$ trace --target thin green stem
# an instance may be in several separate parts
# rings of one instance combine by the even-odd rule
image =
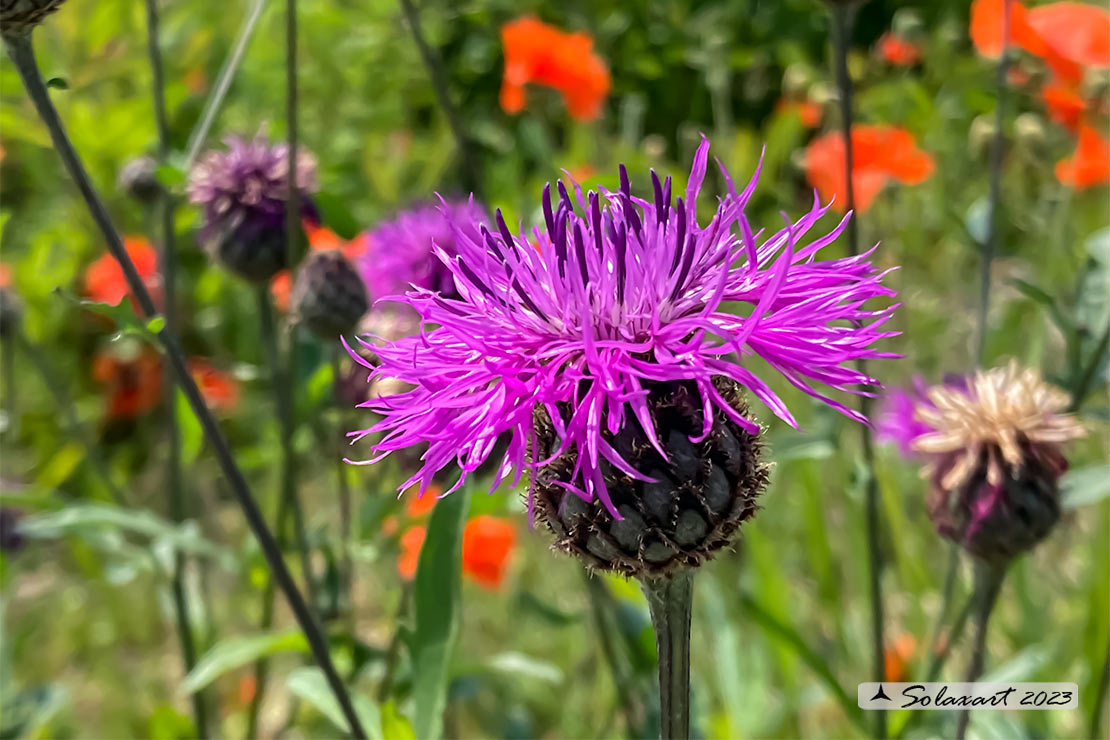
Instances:
[[[399,663],[401,649],[404,639],[404,632],[403,625],[406,615],[410,609],[412,594],[412,584],[406,582],[403,587],[393,623],[396,627],[387,649],[383,675],[377,691],[378,703],[383,704],[388,701],[393,688],[396,671]]]
[[[262,285],[258,290],[258,302],[260,321],[260,335],[271,373],[271,382],[280,429],[281,463],[281,505],[292,516],[297,547],[310,609],[314,611],[314,598],[317,593],[311,563],[311,550],[296,482],[296,461],[294,445],[295,421],[293,398],[293,384],[278,346],[276,323],[268,287]],[[284,517],[278,516],[279,535],[284,525]],[[289,355],[294,353],[290,346]]]
[[[335,457],[338,494],[341,555],[339,561],[339,587],[345,603],[345,609],[353,610],[352,596],[353,568],[351,553],[353,529],[352,524],[352,504],[347,465],[344,461],[346,433],[345,416],[344,412],[346,405],[342,387],[342,345],[337,343],[333,348],[332,355],[333,388],[337,425],[336,444],[337,448]]]
[[[975,596],[976,612],[976,629],[971,658],[964,682],[972,683],[978,680],[983,672],[985,664],[985,647],[990,617],[998,598],[1006,572],[1005,565],[977,563]],[[970,718],[970,710],[965,709],[959,713],[956,735],[957,740],[965,740]]]
[[[1110,317],[1108,317],[1101,337],[1095,349],[1081,372],[1073,390],[1069,411],[1073,412],[1078,411],[1086,397],[1090,393],[1103,358],[1110,346]]]
[[[214,87],[206,101],[198,122],[189,137],[186,147],[185,171],[191,170],[206,140],[220,108],[245,54],[246,50],[260,19],[266,0],[253,0],[246,17],[237,35],[232,49],[220,70]]]
[[[884,681],[884,612],[882,590],[882,574],[883,566],[880,542],[881,524],[878,483],[876,474],[874,446],[870,426],[861,425],[862,454],[865,480],[865,518],[868,561],[872,649],[872,674],[875,681]],[[859,255],[858,215],[856,208],[853,175],[854,154],[852,138],[853,119],[852,86],[847,60],[851,31],[854,23],[855,7],[853,3],[836,3],[833,8],[834,44],[835,67],[841,118],[841,132],[845,154],[846,205],[852,216],[848,223],[847,232],[849,252],[852,256]],[[875,734],[879,739],[887,736],[886,711],[875,711]],[[861,395],[859,402],[860,413],[870,419],[871,399]],[[861,359],[856,364],[860,373],[866,376],[866,363]]]
[[[472,143],[463,126],[461,118],[450,96],[445,68],[437,53],[428,43],[423,32],[418,11],[411,0],[399,0],[408,25],[430,78],[439,104],[443,111],[455,140],[461,162],[460,174],[463,188],[480,198],[482,194],[479,164]]]
[[[195,415],[225,477],[303,633],[317,663],[321,669],[354,736],[360,740],[366,737],[349,695],[332,662],[327,642],[289,570],[223,434],[191,375],[177,336],[163,327],[157,336],[174,371],[174,377]],[[118,263],[144,317],[153,319],[157,314],[153,301],[108,214],[66,132],[39,71],[29,36],[9,36],[3,40],[28,93],[50,134],[55,148],[85,201],[91,215],[104,237],[110,252]]]
[[[1089,737],[1094,738],[1101,737],[1101,720],[1103,711],[1110,689],[1110,639],[1108,639],[1107,646],[1095,699],[1095,703],[1092,712],[1089,733]]]
[[[690,636],[693,588],[693,569],[687,568],[668,578],[642,578],[641,585],[648,602],[657,643],[660,693],[660,732],[662,740],[687,740],[690,736]]]
[[[980,295],[977,313],[977,340],[976,351],[977,365],[982,366],[985,357],[986,341],[989,329],[989,313],[991,293],[991,270],[998,237],[997,223],[1001,191],[1001,180],[1004,146],[1004,112],[1006,93],[1006,75],[1009,64],[1009,34],[1012,4],[1010,0],[1003,0],[1003,37],[1002,48],[996,74],[996,108],[995,127],[990,154],[987,234],[982,247],[980,274]]]
[[[2,366],[4,409],[8,417],[8,423],[12,438],[18,439],[18,412],[16,388],[15,347],[14,336],[20,329],[16,326],[5,327],[5,331],[0,335],[0,362]]]
[[[176,410],[176,391],[171,370],[167,366],[165,389],[165,419],[168,447],[167,474],[167,492],[170,517],[174,522],[183,522],[187,516],[181,465],[181,435]],[[165,165],[171,147],[169,125],[165,102],[163,62],[160,45],[158,0],[145,0],[148,35],[148,53],[152,74],[152,97],[155,121],[159,139],[158,154],[159,164]],[[176,271],[177,259],[175,237],[173,195],[166,189],[162,189],[159,208],[162,217],[160,266],[164,299],[163,314],[169,331],[179,336],[180,330],[177,308]],[[175,550],[171,584],[178,635],[186,675],[192,671],[197,660],[185,579],[186,561],[184,553]],[[191,695],[195,725],[199,738],[206,738],[210,735],[204,691],[197,691]]]

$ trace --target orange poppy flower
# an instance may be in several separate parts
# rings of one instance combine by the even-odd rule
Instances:
[[[9,265],[5,263],[0,263],[0,288],[7,288],[11,286],[11,271]]]
[[[892,645],[888,645],[884,650],[884,670],[885,680],[891,682],[906,682],[909,678],[909,667],[917,647],[915,639],[910,634],[901,634]]]
[[[885,125],[857,125],[852,128],[853,160],[852,179],[857,211],[862,212],[867,210],[880,190],[892,180],[909,185],[922,183],[931,175],[935,167],[934,160],[929,154],[918,148],[911,134],[903,129]],[[846,210],[845,152],[841,132],[830,132],[814,139],[806,150],[805,165],[807,179],[824,200],[835,199],[833,206],[842,212]]]
[[[464,573],[486,588],[495,589],[500,587],[516,543],[515,529],[508,520],[482,514],[468,521],[463,534],[462,556]]]
[[[1079,128],[1077,147],[1073,155],[1058,162],[1055,168],[1056,175],[1061,183],[1079,189],[1110,183],[1110,140],[1090,125],[1084,122]]]
[[[890,64],[898,66],[911,66],[917,64],[921,59],[921,50],[919,46],[891,32],[887,32],[877,41],[877,50],[880,56]]]
[[[793,100],[784,97],[777,100],[774,109],[778,115],[797,115],[806,128],[813,129],[820,125],[823,115],[823,109],[821,105],[809,100]]]
[[[1087,102],[1078,93],[1073,85],[1060,82],[1052,82],[1042,87],[1041,96],[1049,115],[1050,119],[1062,125],[1072,131],[1077,133],[1082,116],[1088,108]]]
[[[163,376],[160,356],[152,349],[144,347],[136,358],[124,358],[110,352],[102,352],[95,357],[92,367],[93,379],[107,388],[106,417],[111,420],[129,420],[148,413],[159,405],[162,399]]]
[[[1028,24],[1055,53],[1065,60],[1081,67],[1096,68],[1110,68],[1110,10],[1103,4],[1064,1],[1045,4],[1031,8],[1028,12]]]
[[[1064,1],[1045,4],[1029,9],[1016,0],[975,0],[972,4],[970,35],[979,53],[988,57],[998,57],[1002,50],[1005,3],[1010,3],[1010,42],[1029,53],[1043,59],[1059,79],[1077,83],[1083,78],[1083,68],[1110,68],[1110,11],[1090,3]]]
[[[426,528],[420,525],[411,527],[404,532],[400,539],[400,552],[397,563],[398,572],[403,580],[409,581],[415,577],[421,549],[426,536]]]
[[[289,311],[291,296],[292,278],[292,274],[290,270],[287,269],[277,272],[271,280],[270,287],[271,294],[275,307],[281,312],[286,313]]]
[[[500,98],[501,107],[512,115],[523,110],[526,102],[525,85],[536,84],[550,87],[560,92],[571,116],[580,121],[593,120],[600,116],[602,104],[610,88],[610,75],[605,63],[593,50],[593,40],[589,35],[581,32],[567,33],[531,17],[523,17],[502,25],[501,33],[505,56],[505,66]]]
[[[109,254],[104,254],[87,267],[84,275],[85,293],[93,301],[116,305],[130,293],[123,271],[116,260]],[[157,306],[161,304],[161,280],[158,263],[158,254],[147,239],[139,236],[124,236],[124,247]]]
[[[433,483],[428,488],[422,496],[415,490],[409,493],[405,497],[405,512],[408,517],[412,519],[418,519],[431,512],[437,503],[438,497],[442,491],[441,487]]]
[[[194,357],[189,360],[190,372],[210,409],[221,411],[230,411],[236,407],[240,396],[240,384],[234,377],[213,367],[206,358]]]

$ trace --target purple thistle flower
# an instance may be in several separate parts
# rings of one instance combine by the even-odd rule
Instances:
[[[288,148],[286,144],[272,144],[260,135],[249,141],[233,136],[225,138],[226,151],[212,150],[204,156],[190,174],[187,190],[190,201],[203,207],[205,218],[200,233],[201,240],[214,244],[218,257],[231,269],[250,280],[266,280],[286,265],[286,204],[289,194],[288,169]],[[301,218],[318,221],[318,214],[307,194],[317,191],[315,160],[309,152],[299,151],[296,181],[300,196]]]
[[[635,480],[648,481],[617,449],[617,433],[632,426],[668,461],[650,402],[660,383],[695,389],[699,429],[688,439],[696,445],[710,436],[716,419],[729,421],[751,436],[760,428],[724,397],[715,379],[740,384],[792,427],[796,419],[767,382],[746,366],[746,358],[758,357],[790,383],[855,420],[866,421],[859,413],[815,389],[815,382],[851,394],[877,382],[851,365],[857,359],[894,356],[871,348],[876,341],[894,334],[881,328],[895,307],[864,309],[868,299],[894,296],[870,261],[870,254],[818,262],[817,253],[836,239],[846,223],[805,243],[803,238],[826,211],[816,200],[807,215],[769,235],[754,231],[744,213],[759,172],[740,194],[719,162],[729,191],[706,226],[698,224],[695,207],[707,166],[709,143],[704,138],[696,153],[685,196],[672,200],[670,178],[662,184],[653,172],[654,200],[633,197],[623,166],[620,191],[570,195],[561,182],[555,206],[546,187],[543,202],[546,229],[524,233],[513,235],[498,211],[493,227],[455,228],[457,257],[435,250],[453,278],[458,298],[447,298],[425,288],[394,299],[413,308],[423,321],[420,335],[370,345],[381,361],[369,374],[410,382],[412,389],[361,404],[384,416],[374,427],[350,434],[356,440],[381,432],[373,462],[394,451],[427,442],[422,468],[400,488],[419,482],[423,491],[436,472],[456,461],[462,472],[452,491],[490,456],[499,437],[509,436],[491,491],[515,470],[514,485],[528,466],[534,474],[565,452],[574,452],[573,470],[559,484],[586,502],[600,501],[615,519],[622,520],[609,494],[604,471],[614,469]],[[535,413],[545,413],[559,440],[546,459],[525,460],[536,436]]]
[[[487,221],[484,210],[472,201],[445,203],[441,206],[422,205],[400,212],[392,219],[378,225],[368,236],[369,247],[360,258],[357,265],[365,280],[372,300],[404,293],[411,285],[456,298],[454,279],[450,270],[435,254],[437,247],[449,257],[456,255],[456,231],[461,230],[478,239],[477,224]]]
[[[912,389],[896,388],[887,389],[877,412],[875,424],[876,440],[882,443],[890,443],[896,445],[902,457],[911,460],[921,457],[913,449],[913,442],[921,436],[930,432],[932,428],[917,418],[917,412],[920,405],[929,403],[926,397],[927,386],[922,378],[914,376]]]

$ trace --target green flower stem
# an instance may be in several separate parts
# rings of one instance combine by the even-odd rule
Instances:
[[[690,736],[690,636],[693,588],[693,570],[687,568],[668,578],[641,578],[642,589],[648,601],[657,644],[660,693],[660,732],[662,740],[687,740]]]
[[[1005,565],[981,563],[976,563],[976,586],[975,593],[976,615],[976,630],[970,663],[964,680],[969,683],[977,681],[983,672],[985,663],[985,647],[990,617],[996,603],[1006,572]],[[965,709],[959,713],[956,736],[957,740],[965,740],[970,718],[970,710]]]
[[[884,613],[882,591],[882,576],[883,564],[880,543],[880,521],[878,480],[876,475],[874,446],[870,427],[865,425],[861,427],[862,455],[866,478],[865,485],[865,519],[867,540],[872,649],[872,674],[875,681],[884,681]],[[841,117],[841,129],[845,153],[846,207],[853,215],[847,226],[848,246],[851,256],[859,255],[858,216],[852,177],[854,156],[851,132],[853,121],[852,86],[847,63],[848,49],[856,6],[852,3],[835,3],[833,7],[834,47],[837,86]],[[887,736],[886,711],[875,711],[875,734],[879,739]],[[871,399],[862,395],[859,400],[860,413],[870,419]],[[866,363],[859,359],[857,366],[860,373],[866,375]]]
[[[2,364],[2,374],[4,401],[3,407],[8,417],[8,424],[12,439],[18,439],[18,415],[16,385],[15,350],[14,334],[19,330],[13,326],[10,332],[0,336],[0,364]]]
[[[352,735],[360,740],[366,737],[349,695],[332,662],[327,642],[283,560],[279,549],[221,430],[206,404],[188,369],[185,355],[176,336],[164,327],[156,334],[174,371],[174,377],[200,423],[205,437],[284,595],[351,729]],[[4,36],[4,43],[65,167],[77,186],[112,255],[120,265],[131,292],[145,317],[152,318],[157,315],[152,299],[67,135],[39,71],[29,35]]]
[[[461,117],[451,99],[444,66],[436,51],[429,45],[423,33],[418,11],[411,0],[400,0],[401,7],[424,64],[429,74],[439,104],[445,115],[458,149],[461,162],[460,174],[464,189],[480,198],[482,194],[479,164],[472,143],[463,126]]]
[[[1095,738],[1103,736],[1101,732],[1101,720],[1108,693],[1110,693],[1110,640],[1108,640],[1106,651],[1100,676],[1089,730],[1089,737]]]
[[[999,208],[1004,144],[1003,124],[1006,93],[1006,75],[1009,64],[1009,31],[1011,23],[1011,0],[1003,0],[1003,35],[1002,48],[996,74],[996,110],[995,125],[990,154],[987,234],[982,249],[980,272],[980,298],[977,315],[978,332],[976,350],[977,365],[982,366],[985,354],[991,292],[991,269],[997,242],[997,216]]]
[[[339,587],[348,611],[353,609],[352,597],[353,567],[351,554],[352,544],[352,504],[347,465],[343,460],[346,448],[345,401],[342,389],[342,344],[335,343],[332,353],[333,389],[336,414],[337,432],[335,436],[337,449],[335,457],[339,506],[341,556],[339,564]]]
[[[165,389],[165,419],[168,441],[167,490],[170,518],[176,522],[185,521],[187,514],[181,468],[181,434],[177,416],[176,391],[171,370],[167,366]],[[160,268],[163,285],[164,304],[163,313],[168,331],[180,337],[179,319],[177,310],[176,267],[177,262],[174,219],[174,198],[168,190],[162,189],[159,205],[162,221]],[[170,149],[170,134],[164,94],[164,71],[160,45],[158,0],[145,0],[148,35],[148,52],[152,75],[152,99],[159,140],[158,153],[159,164],[165,166]],[[196,650],[191,623],[187,589],[185,583],[186,558],[180,550],[175,550],[171,584],[178,636],[186,675],[191,672],[196,663]],[[200,738],[210,737],[204,691],[197,691],[191,695],[195,727]]]
[[[1110,346],[1110,317],[1108,317],[1101,337],[1098,343],[1079,376],[1072,393],[1072,400],[1068,410],[1072,412],[1078,411],[1086,397],[1090,393],[1103,358]]]

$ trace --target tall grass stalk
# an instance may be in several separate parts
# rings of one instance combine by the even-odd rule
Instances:
[[[200,423],[204,436],[212,450],[232,492],[261,548],[263,554],[297,621],[354,737],[361,739],[366,737],[347,691],[331,659],[327,641],[309,609],[290,572],[224,436],[191,375],[178,337],[163,326],[156,335],[174,372],[174,378]],[[6,35],[3,40],[8,52],[39,115],[49,132],[53,143],[67,171],[77,186],[114,259],[118,262],[131,292],[145,318],[150,319],[158,316],[153,301],[109,216],[65,130],[39,70],[29,35]]]
[[[872,675],[875,681],[884,681],[884,611],[882,591],[882,575],[883,565],[880,541],[881,529],[878,482],[876,474],[874,445],[871,428],[865,425],[861,427],[862,459],[865,479],[865,518],[868,562],[872,655]],[[832,3],[835,68],[845,160],[846,205],[852,216],[847,225],[848,246],[851,256],[859,255],[859,234],[853,175],[854,154],[851,132],[853,125],[852,83],[849,72],[847,59],[856,8],[854,3]],[[886,711],[875,711],[875,736],[884,739],[887,733]],[[860,396],[859,409],[865,417],[870,418],[872,403],[868,396]],[[861,359],[857,364],[860,372],[866,375],[866,363]]]
[[[166,374],[164,411],[168,450],[166,480],[169,514],[173,521],[182,522],[188,517],[181,466],[181,432],[177,415],[176,390],[171,369],[166,367]],[[158,0],[145,0],[147,24],[148,55],[152,74],[151,96],[158,137],[158,161],[161,166],[167,164],[171,143],[164,88],[164,69],[160,44]],[[180,337],[179,317],[177,309],[176,268],[177,262],[174,215],[174,196],[163,187],[157,206],[161,219],[161,240],[160,263],[164,299],[163,314],[168,331]],[[171,588],[181,652],[186,674],[190,673],[196,664],[197,656],[190,616],[189,597],[185,582],[187,559],[182,551],[174,550]],[[200,738],[210,737],[204,691],[198,691],[191,694],[194,722]]]

